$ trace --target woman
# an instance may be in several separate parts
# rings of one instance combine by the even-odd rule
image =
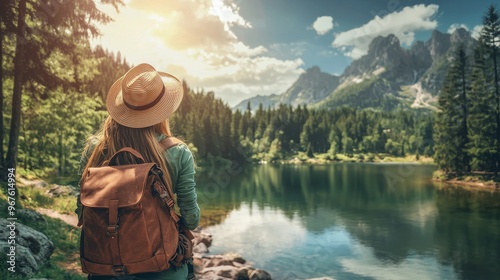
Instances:
[[[187,146],[178,140],[173,142],[177,144],[166,150],[164,143],[166,139],[172,136],[169,127],[168,119],[181,103],[183,92],[182,84],[178,79],[169,74],[157,71],[149,64],[140,64],[130,70],[113,84],[109,90],[106,103],[109,115],[103,124],[100,132],[89,139],[83,155],[81,164],[84,175],[89,167],[98,167],[107,165],[112,155],[124,147],[131,147],[139,152],[144,158],[146,162],[154,162],[164,170],[169,170],[164,173],[165,180],[177,196],[176,211],[185,227],[192,230],[198,227],[200,212],[196,199],[193,156]],[[186,279],[188,274],[187,264],[159,272],[138,274],[130,276],[97,276],[89,275],[89,279]],[[122,160],[121,164],[136,163],[131,156]],[[77,212],[81,222],[81,204],[79,199]]]

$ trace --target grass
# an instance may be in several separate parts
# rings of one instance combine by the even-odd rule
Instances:
[[[42,208],[49,208],[58,212],[65,214],[70,214],[74,213],[76,202],[76,197],[72,196],[66,196],[52,197],[47,194],[47,190],[50,188],[40,188],[25,186],[20,186],[16,189],[18,190],[21,204],[24,208],[29,208],[33,209]]]
[[[35,221],[31,220],[21,215],[17,215],[18,222],[23,224],[43,233],[53,242],[55,249],[52,255],[46,264],[37,272],[29,276],[30,279],[44,278],[49,279],[68,279],[81,280],[86,279],[86,275],[80,272],[79,255],[79,240],[80,230],[68,225],[60,220],[43,215],[43,221]],[[28,208],[47,207],[58,211],[62,211],[66,212],[75,205],[74,198],[70,197],[65,197],[51,198],[44,195],[43,189],[38,189],[30,187],[18,187],[19,195],[19,200],[15,209]],[[0,270],[0,279],[28,279],[24,276],[4,270]],[[0,190],[0,204],[5,207],[7,199],[5,192],[5,187],[3,184]],[[4,218],[8,217],[6,211],[0,211],[0,217]],[[0,260],[4,264],[6,260],[6,256],[2,254]]]
[[[500,184],[500,175],[492,172],[480,172],[458,173],[446,173],[441,170],[436,170],[433,174],[433,178],[435,181],[439,181],[456,185],[464,185],[471,186],[486,187],[497,188]]]
[[[298,155],[292,156],[288,159],[280,161],[282,163],[321,163],[336,162],[364,162],[387,163],[407,163],[434,164],[433,158],[424,156],[419,156],[418,161],[415,155],[408,155],[404,157],[399,157],[381,153],[356,153],[348,155],[349,154],[338,154],[332,155],[328,153],[315,153],[313,158],[309,158],[303,153],[299,153]]]

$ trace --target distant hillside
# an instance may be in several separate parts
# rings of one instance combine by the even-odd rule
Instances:
[[[314,108],[335,108],[343,106],[346,106],[358,109],[371,108],[378,108],[384,110],[392,110],[401,105],[405,104],[402,99],[398,95],[397,91],[389,81],[380,77],[375,76],[357,83],[338,89],[335,93],[328,96],[323,100],[310,106]],[[411,101],[407,100],[406,105]]]
[[[252,110],[253,111],[258,108],[261,103],[264,109],[270,108],[274,108],[279,103],[281,96],[276,94],[270,94],[272,95],[264,96],[258,95],[244,100],[233,107],[233,110],[236,110],[245,111],[247,108],[249,102]]]

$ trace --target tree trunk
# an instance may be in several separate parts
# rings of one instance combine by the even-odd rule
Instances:
[[[461,70],[461,75],[462,99],[463,105],[462,103],[463,111],[463,117],[462,124],[463,128],[462,128],[465,140],[464,147],[463,145],[464,158],[463,167],[465,168],[465,172],[470,172],[470,160],[468,155],[468,151],[466,149],[467,146],[469,141],[468,138],[468,127],[467,123],[468,115],[468,104],[466,88],[466,64],[465,49],[462,57],[464,61],[463,62]]]
[[[3,143],[4,139],[4,105],[3,82],[3,45],[4,33],[4,29],[0,19],[0,105],[1,103],[0,112],[0,170],[4,170],[5,163]],[[6,179],[3,171],[0,175],[0,182]]]
[[[497,153],[496,172],[497,174],[500,170],[500,97],[499,84],[497,54],[497,50],[495,37],[493,37],[493,46],[492,44],[493,51],[494,81],[495,85],[496,101],[496,108],[497,134]]]
[[[58,134],[58,172],[58,176],[62,176],[64,175],[63,156],[63,150],[62,135],[60,131]]]
[[[6,162],[8,168],[16,168],[17,162],[19,138],[21,114],[21,102],[23,81],[24,63],[23,58],[25,50],[25,34],[26,24],[25,20],[26,16],[26,0],[19,0],[18,17],[18,22],[16,34],[16,47],[14,61],[14,81],[12,105],[12,116],[8,147]]]

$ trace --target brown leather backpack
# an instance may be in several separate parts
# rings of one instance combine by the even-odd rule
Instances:
[[[179,265],[185,257],[178,254],[179,232],[178,217],[173,210],[173,192],[164,182],[162,171],[155,163],[145,163],[143,157],[135,150],[131,148],[123,148],[112,157],[108,166],[91,168],[83,175],[80,198],[83,206],[83,223],[80,246],[81,262],[83,272],[95,275],[124,275],[148,272],[158,272],[167,269],[172,265]],[[137,164],[115,165],[117,156],[123,153],[129,153],[135,156],[141,163]]]

